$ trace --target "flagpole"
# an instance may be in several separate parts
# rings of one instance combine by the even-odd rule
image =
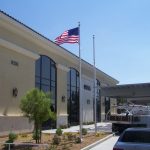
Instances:
[[[79,111],[80,117],[80,138],[82,142],[82,118],[83,120],[82,115],[82,80],[81,82],[82,78],[81,80],[82,76],[81,63],[81,55],[80,42],[80,21],[78,26],[79,30],[79,74],[80,72],[79,77],[79,85],[80,89],[79,94],[79,99],[80,113]]]
[[[97,132],[97,122],[96,111],[97,113],[96,108],[96,73],[95,60],[95,37],[93,34],[93,63],[94,77],[94,115],[95,129],[95,135]]]

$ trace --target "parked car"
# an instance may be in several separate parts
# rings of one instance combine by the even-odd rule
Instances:
[[[125,130],[120,136],[118,140],[115,145],[114,144],[113,150],[150,150],[150,128],[129,128]]]

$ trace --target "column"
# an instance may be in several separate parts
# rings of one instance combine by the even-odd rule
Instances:
[[[61,64],[57,64],[57,128],[61,126],[67,126],[68,122],[67,106],[67,74],[69,70],[70,69],[65,66]]]

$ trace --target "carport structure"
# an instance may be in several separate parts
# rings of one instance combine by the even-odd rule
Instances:
[[[148,115],[125,115],[119,115],[121,114],[117,111],[120,109],[121,109],[120,105],[119,106],[120,108],[117,110],[117,105],[113,104],[113,101],[111,100],[116,99],[123,98],[127,100],[127,104],[129,102],[133,103],[133,108],[136,104],[136,106],[145,105],[150,106],[150,83],[142,83],[138,84],[133,84],[119,85],[108,87],[103,87],[101,90],[101,95],[105,97],[109,97],[106,99],[109,99],[109,103],[111,103],[112,102],[111,108],[105,105],[105,115],[106,120],[112,122],[112,131],[116,132],[117,131],[121,132],[125,129],[129,127],[150,127],[150,122],[149,124],[150,116]],[[124,105],[124,106],[128,106],[129,105]],[[127,107],[125,109],[126,111]]]
[[[131,101],[135,101],[134,102],[147,104],[148,102],[150,105],[150,83],[141,83],[139,84],[131,84],[119,85],[107,87],[102,87],[101,92],[101,96],[103,96],[111,98],[125,98]]]

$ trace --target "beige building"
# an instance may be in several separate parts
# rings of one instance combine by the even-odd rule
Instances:
[[[75,55],[71,53],[67,50],[57,45],[53,42],[15,19],[11,17],[3,12],[0,12],[0,133],[2,134],[7,133],[11,131],[28,131],[32,130],[33,125],[29,123],[27,119],[23,117],[21,111],[19,107],[20,101],[23,95],[29,90],[36,87],[46,92],[51,90],[52,98],[52,110],[56,112],[57,116],[56,122],[49,121],[43,124],[43,128],[48,128],[63,125],[70,125],[79,124],[79,58]],[[83,122],[90,122],[94,121],[93,116],[93,66],[82,59],[82,86],[83,116]],[[105,98],[100,96],[100,87],[107,86],[112,86],[117,85],[118,81],[96,68],[97,88],[97,121],[103,121],[105,116]]]

